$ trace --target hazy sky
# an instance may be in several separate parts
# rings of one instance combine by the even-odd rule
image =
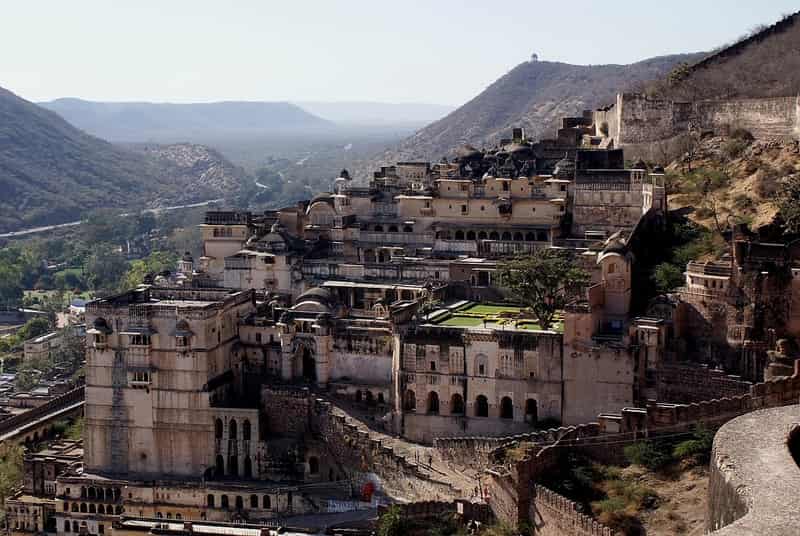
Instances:
[[[142,100],[184,102],[229,100],[360,100],[462,104],[535,51],[544,60],[584,64],[628,63],[656,55],[710,49],[734,39],[759,24],[767,24],[800,7],[798,0],[637,0],[596,1],[396,0],[2,0],[0,19],[0,85],[32,101],[67,96],[98,100]]]

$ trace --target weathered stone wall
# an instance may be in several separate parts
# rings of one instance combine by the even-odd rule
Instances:
[[[722,371],[712,369],[706,366],[683,364],[662,364],[659,371],[657,397],[660,402],[683,403],[699,402],[704,400],[738,396],[748,393],[752,383],[744,381],[739,377],[726,374]]]
[[[542,486],[533,485],[533,499],[530,504],[530,514],[531,524],[535,528],[537,536],[614,536],[616,533],[596,520],[578,511],[577,504],[562,496]]]
[[[734,128],[743,128],[749,131],[758,139],[781,138],[797,139],[800,135],[800,104],[796,96],[751,99],[709,100],[693,102],[677,102],[650,98],[642,94],[628,93],[618,96],[613,107],[593,113],[596,124],[607,123],[615,127],[609,130],[609,137],[613,137],[617,146],[661,141],[692,130],[708,130],[724,135]]]

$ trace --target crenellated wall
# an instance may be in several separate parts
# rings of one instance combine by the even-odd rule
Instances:
[[[533,485],[533,499],[530,504],[530,514],[531,523],[535,528],[537,536],[616,536],[616,532],[589,516],[578,511],[578,505],[572,501],[542,486]]]
[[[659,401],[675,403],[686,403],[699,402],[703,400],[737,396],[748,393],[752,383],[743,380],[738,376],[726,374],[722,371],[713,369],[707,366],[693,365],[688,364],[662,363],[658,373],[658,384],[657,397]]]

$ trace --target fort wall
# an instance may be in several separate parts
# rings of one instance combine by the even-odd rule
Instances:
[[[703,366],[686,364],[669,363],[663,363],[659,370],[657,397],[659,401],[677,403],[686,403],[699,402],[703,400],[738,396],[748,393],[752,383],[742,380],[739,376],[729,375],[722,371]]]
[[[747,99],[715,100],[704,100],[693,102],[680,102],[651,98],[643,94],[625,93],[617,96],[616,104],[607,108],[593,112],[595,122],[598,126],[608,124],[608,137],[613,138],[617,146],[622,146],[660,141],[693,131],[701,132],[710,131],[723,136],[738,128],[746,129],[758,139],[787,138],[800,139],[800,100],[795,96]]]

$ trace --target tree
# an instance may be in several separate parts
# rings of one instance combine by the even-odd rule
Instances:
[[[800,176],[796,175],[791,175],[784,180],[778,195],[778,205],[783,223],[784,230],[786,234],[796,235],[800,233]]]
[[[684,277],[681,269],[674,264],[668,262],[664,262],[657,265],[656,266],[653,273],[653,279],[656,285],[656,288],[659,293],[667,293],[682,285],[684,281]]]
[[[549,249],[540,249],[530,256],[513,259],[500,265],[499,274],[502,284],[512,292],[517,300],[531,308],[542,329],[549,329],[556,312],[563,309],[589,281],[589,276],[583,268],[578,267],[572,255],[561,250]]]
[[[48,319],[44,317],[34,317],[26,322],[18,331],[18,335],[21,340],[25,341],[47,333],[51,330],[51,325]]]
[[[24,288],[22,282],[22,276],[21,272],[17,266],[6,262],[0,261],[0,307],[4,306],[15,307],[19,305],[24,295]]]
[[[98,290],[102,289],[105,290],[116,288],[118,284],[128,267],[126,260],[120,255],[107,246],[98,246],[94,250],[87,261],[85,269],[86,279],[91,288]]]
[[[122,290],[134,288],[142,283],[146,275],[160,272],[168,270],[171,271],[175,270],[176,264],[178,258],[176,254],[172,252],[154,251],[146,258],[133,261],[124,277],[122,279],[120,286]]]
[[[5,506],[5,501],[8,497],[19,485],[22,481],[23,475],[23,466],[24,448],[11,442],[4,442],[0,447],[0,506]]]
[[[400,508],[396,505],[392,505],[380,518],[378,522],[378,536],[400,536],[407,533],[408,524],[406,519],[403,518]]]

